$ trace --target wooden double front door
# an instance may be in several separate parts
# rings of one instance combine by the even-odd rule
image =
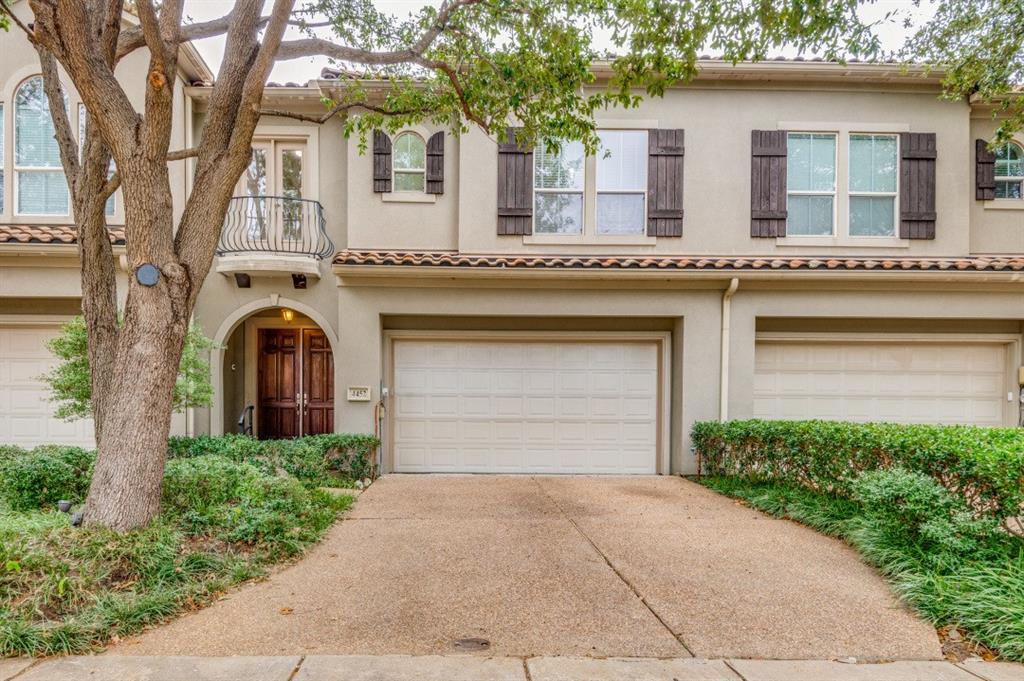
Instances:
[[[306,328],[258,329],[258,403],[257,432],[261,439],[288,438],[333,432],[334,408],[334,371],[331,347],[324,333],[318,329]]]

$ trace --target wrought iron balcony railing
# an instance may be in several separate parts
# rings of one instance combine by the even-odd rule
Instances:
[[[334,254],[335,246],[326,233],[322,206],[318,201],[280,196],[232,197],[229,206],[217,251],[217,255],[256,253],[267,253],[291,255],[303,255],[322,259]]]

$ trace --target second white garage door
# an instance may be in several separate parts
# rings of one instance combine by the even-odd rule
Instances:
[[[659,361],[656,342],[565,342],[410,340],[394,341],[393,418],[394,469],[399,472],[451,472],[653,474],[657,468]]]
[[[0,322],[0,444],[12,444],[28,447],[44,444],[68,444],[95,447],[92,420],[66,422],[52,417],[55,405],[47,400],[48,391],[38,378],[54,366],[55,360],[45,344],[59,332],[58,326],[5,326]]]
[[[793,420],[810,419],[920,423],[970,424],[986,426],[1004,426],[1004,412],[1007,402],[1007,345],[998,343],[960,342],[779,342],[762,340],[757,344],[754,389],[754,414],[756,418]]]

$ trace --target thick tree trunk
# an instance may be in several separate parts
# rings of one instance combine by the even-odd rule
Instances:
[[[167,444],[172,412],[172,397],[188,322],[185,306],[170,292],[165,283],[149,290],[133,282],[125,325],[120,334],[114,370],[108,381],[103,399],[104,409],[98,424],[98,457],[85,509],[85,523],[124,531],[146,526],[159,512]]]

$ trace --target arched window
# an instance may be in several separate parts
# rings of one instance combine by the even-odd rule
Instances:
[[[425,192],[426,145],[422,137],[412,132],[403,132],[396,137],[393,146],[393,154],[394,192]]]
[[[1016,142],[1008,142],[999,146],[996,150],[995,173],[996,187],[994,196],[998,199],[1019,199],[1024,198],[1024,192],[1022,192],[1022,183],[1024,183],[1024,151]]]
[[[23,82],[15,94],[15,147],[14,164],[16,192],[15,212],[25,215],[67,215],[69,211],[68,189],[63,171],[48,102],[43,87],[42,76],[35,76]]]

